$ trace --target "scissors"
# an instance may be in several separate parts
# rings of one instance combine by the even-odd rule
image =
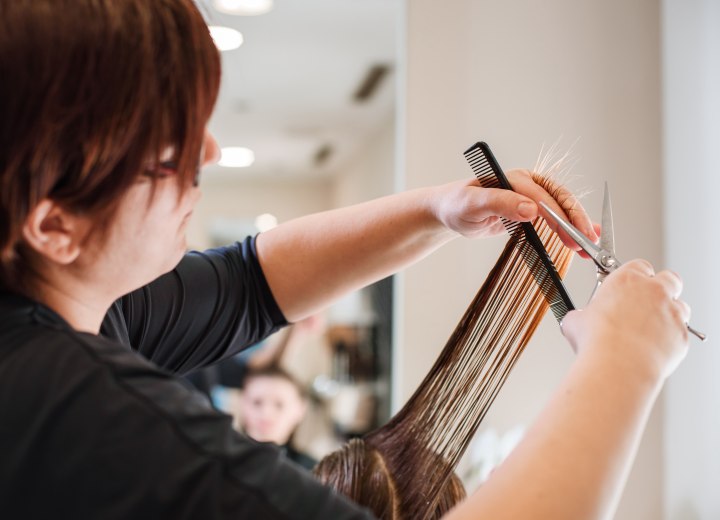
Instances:
[[[538,203],[566,233],[586,252],[596,265],[597,277],[597,282],[590,298],[591,300],[598,288],[609,274],[619,268],[622,264],[615,255],[614,240],[614,233],[611,202],[607,182],[605,184],[603,205],[601,221],[602,225],[599,245],[591,241],[570,223],[566,221],[542,201]],[[703,341],[707,339],[706,335],[686,324],[688,331]]]

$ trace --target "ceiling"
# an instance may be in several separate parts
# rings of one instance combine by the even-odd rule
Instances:
[[[205,0],[208,24],[233,27],[242,33],[245,42],[238,49],[222,52],[223,77],[218,103],[209,126],[221,146],[240,146],[252,149],[255,154],[255,164],[246,168],[208,167],[204,182],[254,178],[281,180],[292,178],[325,177],[333,175],[359,151],[366,140],[392,121],[395,93],[395,61],[399,0],[276,0],[273,11],[259,16],[234,16],[221,13],[211,8],[212,0]],[[362,103],[353,102],[353,95],[372,67],[379,64],[390,66],[390,72],[379,83],[374,95]],[[325,159],[318,159],[321,148],[326,148]]]

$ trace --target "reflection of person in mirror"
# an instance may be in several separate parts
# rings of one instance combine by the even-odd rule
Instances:
[[[302,385],[286,371],[275,364],[262,368],[250,369],[245,377],[240,402],[240,419],[243,430],[250,437],[261,442],[270,442],[282,448],[283,453],[291,460],[307,469],[312,469],[316,462],[311,456],[296,449],[292,442],[292,437],[306,413],[307,407],[306,398]]]
[[[219,148],[206,128],[219,91],[221,59],[194,0],[6,0],[0,3],[0,394],[0,508],[4,518],[170,518],[354,519],[371,517],[369,512],[317,482],[274,448],[233,431],[229,417],[218,412],[176,377],[226,359],[283,327],[325,309],[340,297],[411,265],[458,237],[480,238],[506,233],[501,218],[526,222],[537,218],[541,199],[592,239],[597,238],[587,215],[569,192],[547,193],[525,169],[506,172],[514,191],[480,187],[478,180],[463,179],[432,187],[422,187],[348,207],[303,217],[226,247],[186,253],[186,228],[199,197],[200,168],[218,158]],[[591,518],[611,515],[654,399],[686,350],[689,309],[679,300],[681,280],[645,264],[629,262],[611,275],[587,309],[565,319],[564,331],[579,354],[562,387],[513,454],[481,490],[450,512],[456,518]]]
[[[267,340],[258,348],[254,349],[251,355],[247,356],[246,361],[248,369],[257,369],[273,365],[281,366],[288,372],[301,384],[306,387],[310,386],[318,375],[330,373],[331,367],[331,359],[332,353],[326,337],[327,327],[327,320],[324,313],[318,312],[296,322]]]

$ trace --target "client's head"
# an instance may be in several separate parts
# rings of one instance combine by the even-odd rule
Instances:
[[[306,403],[304,393],[299,383],[288,373],[276,365],[259,369],[251,370],[245,377],[240,405],[242,428],[249,437],[262,442],[270,442],[280,445],[286,445],[306,413]]]
[[[406,518],[401,512],[408,511],[407,500],[414,500],[403,495],[396,482],[421,482],[424,478],[417,469],[423,466],[409,465],[393,472],[381,451],[373,446],[365,439],[353,439],[342,448],[324,457],[315,467],[313,471],[318,480],[350,498],[355,502],[369,509],[381,520],[400,520]],[[439,493],[433,513],[429,518],[440,518],[459,502],[465,498],[466,494],[463,484],[455,474],[451,473]],[[423,455],[438,459],[437,455],[427,452]]]

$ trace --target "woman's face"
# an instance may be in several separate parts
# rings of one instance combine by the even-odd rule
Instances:
[[[182,194],[177,175],[172,170],[162,169],[153,172],[154,178],[142,175],[124,195],[106,233],[92,239],[76,266],[83,272],[85,278],[96,277],[98,283],[111,284],[119,296],[146,284],[175,267],[187,249],[186,229],[194,208],[200,197],[200,189],[196,186],[189,186]],[[207,131],[200,163],[203,166],[217,159],[218,147],[211,135]]]
[[[270,442],[280,445],[286,444],[302,419],[305,412],[305,404],[295,385],[283,377],[265,376],[254,376],[247,382],[243,391],[240,403],[241,420],[245,433],[252,438],[261,442]]]

